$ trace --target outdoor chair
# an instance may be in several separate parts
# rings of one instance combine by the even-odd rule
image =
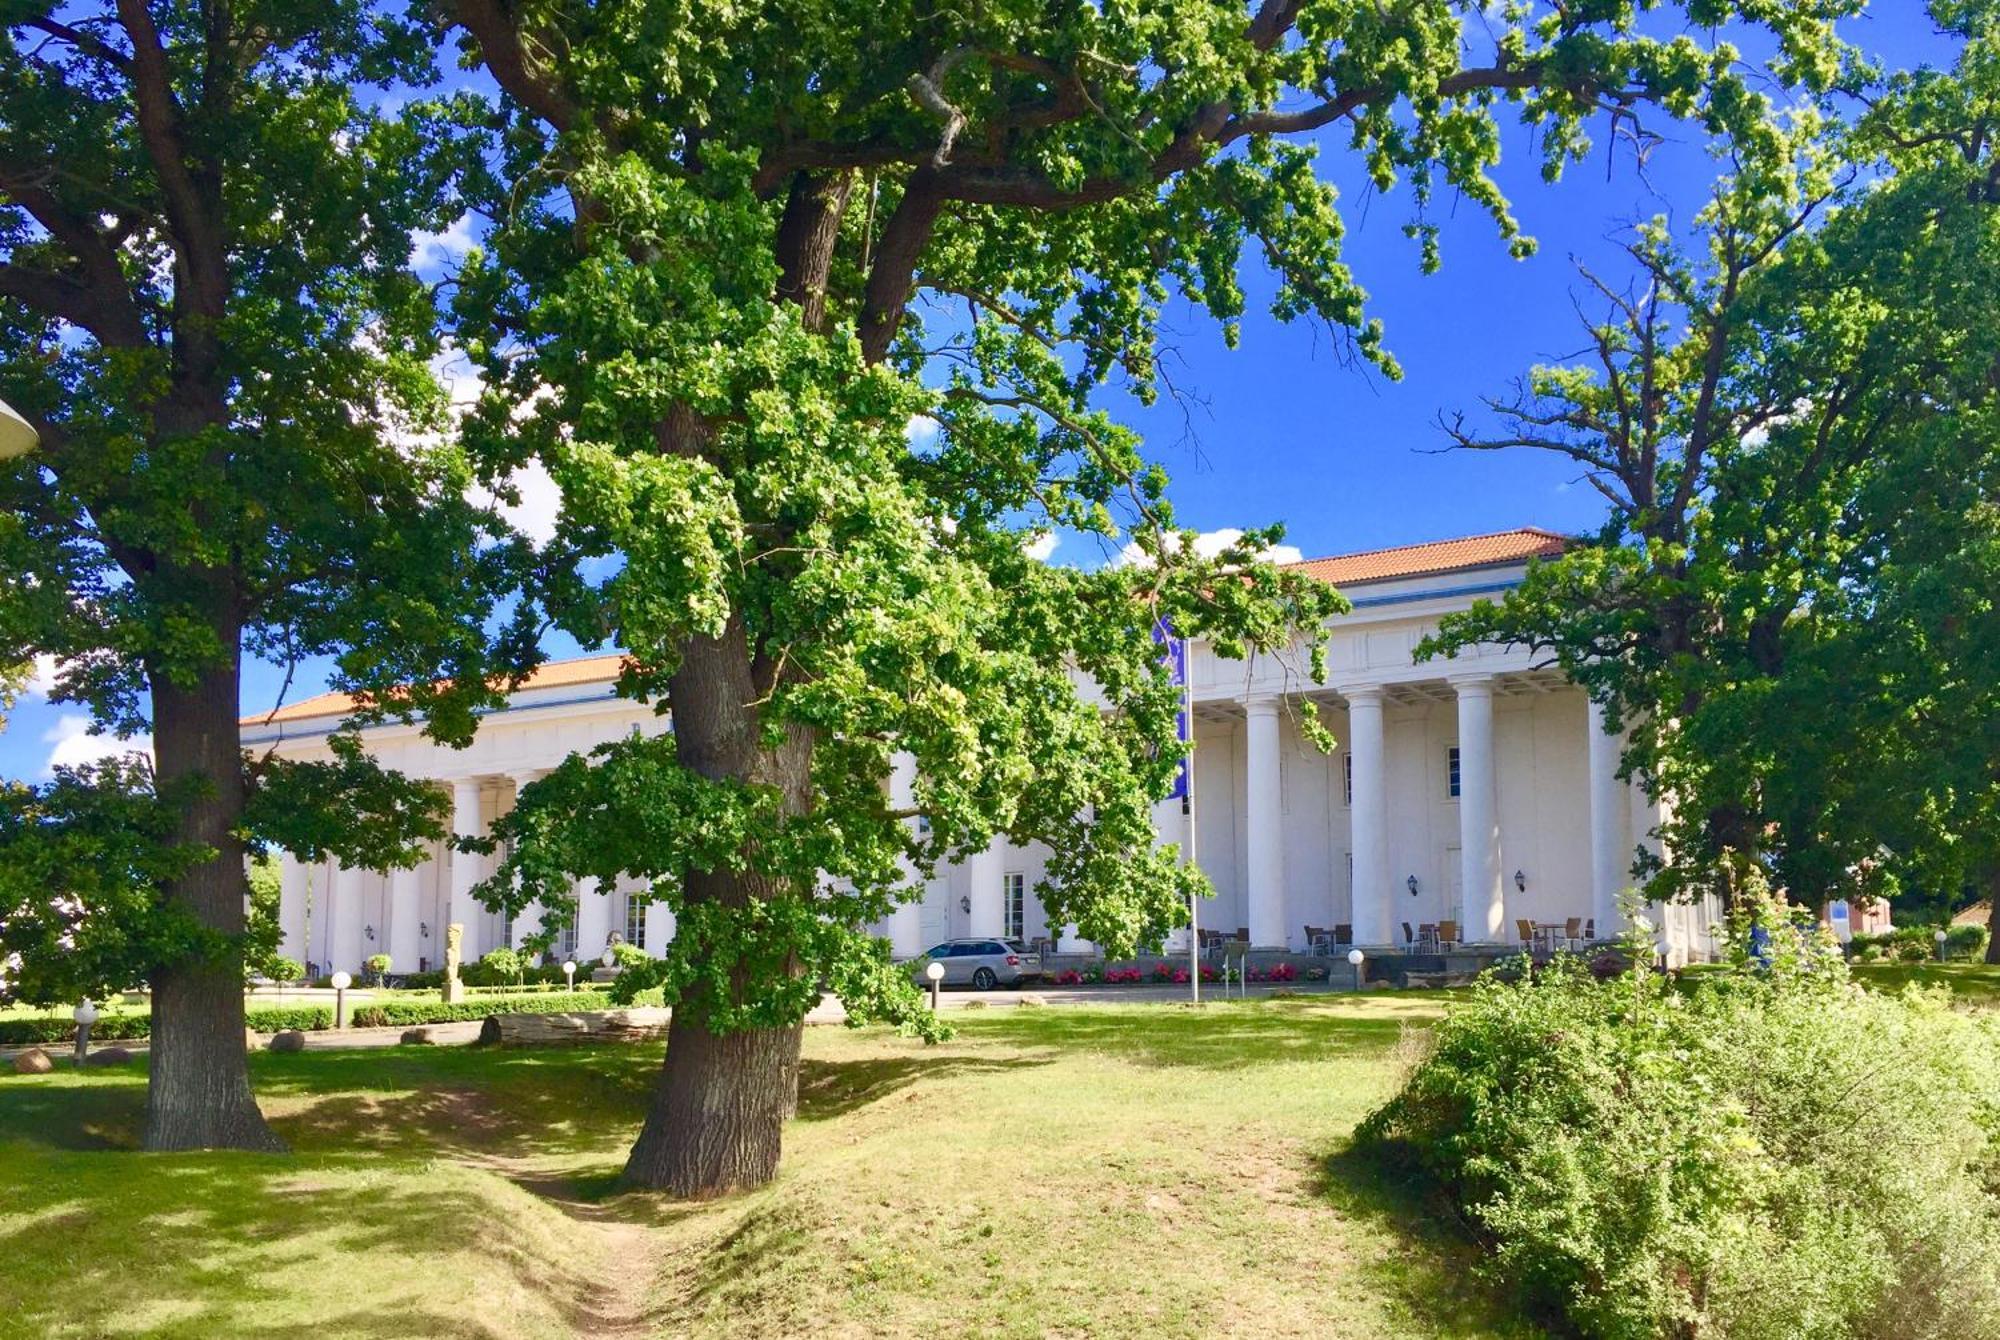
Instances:
[[[1582,939],[1586,945],[1595,942],[1596,937],[1594,917],[1585,920],[1582,935]]]
[[[1455,947],[1459,939],[1459,931],[1458,924],[1452,920],[1445,920],[1438,923],[1437,932],[1440,951]]]
[[[1334,942],[1335,946],[1344,945],[1351,945],[1353,941],[1352,928],[1350,924],[1336,924],[1334,928]]]
[[[1223,995],[1227,995],[1232,977],[1237,985],[1239,997],[1247,995],[1247,956],[1249,945],[1247,937],[1227,942],[1223,947],[1222,980]]]
[[[1535,936],[1534,927],[1531,921],[1525,918],[1516,918],[1517,933],[1524,946],[1533,947]]]
[[[1564,935],[1567,947],[1573,950],[1580,949],[1582,942],[1582,918],[1573,916],[1566,919]]]
[[[1401,925],[1406,952],[1414,951],[1415,935],[1411,923],[1403,921]]]

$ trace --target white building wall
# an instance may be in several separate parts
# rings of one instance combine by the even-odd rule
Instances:
[[[1384,700],[1384,803],[1392,936],[1401,941],[1401,922],[1464,922],[1458,804],[1448,795],[1448,749],[1456,743],[1458,714],[1449,676],[1493,676],[1494,777],[1505,928],[1510,941],[1516,917],[1548,922],[1592,914],[1588,726],[1583,695],[1539,673],[1524,654],[1476,647],[1450,662],[1417,665],[1412,649],[1443,615],[1519,577],[1516,570],[1371,583],[1354,594],[1357,608],[1331,629],[1328,685],[1313,685],[1304,674],[1305,654],[1259,657],[1249,664],[1220,660],[1203,644],[1190,649],[1190,684],[1198,708],[1193,775],[1199,856],[1216,892],[1200,911],[1204,927],[1233,934],[1250,923],[1245,702],[1255,695],[1284,694],[1279,733],[1283,939],[1303,949],[1305,926],[1355,924],[1349,861],[1357,837],[1341,778],[1349,733],[1342,686],[1379,686]],[[636,731],[655,736],[668,728],[665,720],[596,684],[520,692],[509,710],[489,717],[465,751],[437,747],[406,726],[375,727],[364,736],[383,764],[451,786],[454,779],[476,779],[481,823],[489,824],[512,804],[515,777],[547,771],[568,755]],[[388,946],[387,878],[378,872],[345,872],[286,860],[282,917],[288,949],[320,966],[357,969],[361,958]],[[899,938],[929,944],[968,933],[1000,889],[974,890],[971,862],[937,870]],[[420,940],[422,967],[441,967],[450,912],[451,864],[470,860],[479,879],[491,874],[495,859],[457,856],[441,843],[419,874],[419,906],[432,934]],[[992,882],[1018,870],[1029,886],[1023,936],[1053,934],[1032,891],[1046,871],[1046,851],[1004,844],[978,867]],[[278,731],[246,728],[246,740],[298,758],[326,758],[324,719],[290,723]],[[1298,731],[1296,694],[1323,694],[1322,716],[1339,743],[1333,755],[1320,755]],[[503,918],[481,910],[465,928],[468,962],[502,941]],[[1178,803],[1166,802],[1156,814],[1162,842],[1186,840]],[[1639,796],[1620,832],[1634,832],[1651,807]],[[1527,877],[1525,894],[1514,887],[1516,869]]]

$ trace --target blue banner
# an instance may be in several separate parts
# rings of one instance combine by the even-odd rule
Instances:
[[[1171,787],[1164,799],[1186,799],[1189,793],[1189,756],[1186,748],[1191,738],[1188,691],[1188,645],[1186,639],[1175,636],[1164,620],[1156,620],[1152,634],[1154,641],[1162,647],[1162,658],[1169,671],[1171,681],[1181,692],[1176,717],[1176,736],[1183,748]]]

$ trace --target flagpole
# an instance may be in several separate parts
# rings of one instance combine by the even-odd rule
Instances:
[[[1194,794],[1194,747],[1191,678],[1191,645],[1184,639],[1182,649],[1182,682],[1183,718],[1186,723],[1187,738],[1185,742],[1183,812],[1187,822],[1187,842],[1188,864],[1198,872],[1197,829]],[[1195,1006],[1201,1005],[1200,946],[1198,915],[1199,894],[1190,888],[1189,948],[1191,999]]]

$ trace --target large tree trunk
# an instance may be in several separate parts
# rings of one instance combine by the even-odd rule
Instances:
[[[628,1182],[690,1198],[708,1198],[765,1184],[776,1174],[781,1151],[782,1128],[793,1104],[802,1025],[716,1034],[687,1010],[677,1009],[669,1026],[668,1045],[660,1085],[623,1173]]]
[[[158,967],[152,976],[153,1000],[145,1148],[156,1150],[225,1148],[279,1152],[284,1147],[257,1109],[247,1075],[243,967],[238,951],[231,949]],[[182,687],[157,674],[152,687],[156,772],[162,789],[185,804],[178,840],[215,849],[217,857],[192,869],[167,892],[209,929],[234,938],[244,931],[247,885],[243,846],[235,834],[243,815],[244,795],[238,712],[238,630],[233,617],[221,616],[213,623],[227,650],[226,662],[209,667],[192,686]],[[198,778],[193,795],[179,798],[175,783]]]
[[[796,1113],[802,1023],[718,1033],[711,1024],[707,1001],[699,993],[676,1001],[660,1083],[625,1170],[626,1182],[691,1198],[712,1197],[765,1184],[776,1174],[784,1122]],[[691,637],[668,686],[677,761],[705,779],[774,787],[783,798],[786,814],[804,814],[812,804],[812,731],[789,724],[777,744],[767,742],[756,704],[767,700],[784,670],[751,640],[739,613],[718,637]],[[781,268],[776,297],[798,306],[807,329],[822,328],[831,259],[853,178],[841,173],[819,179],[802,173],[792,181],[775,245]],[[752,852],[738,871],[691,871],[685,879],[684,901],[736,907],[810,897],[810,888],[760,869]],[[660,446],[672,455],[701,456],[712,444],[712,427],[690,411],[671,412],[659,427]],[[802,966],[796,960],[735,965],[730,974],[731,1004],[742,1004],[773,972],[798,974]]]

